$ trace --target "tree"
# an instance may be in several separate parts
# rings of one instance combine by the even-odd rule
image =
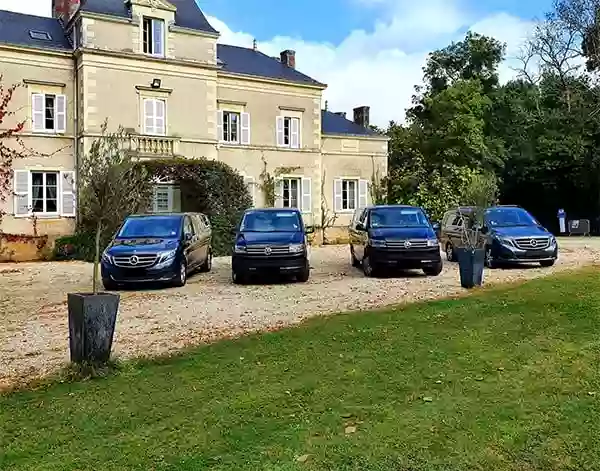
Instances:
[[[104,121],[101,128],[102,136],[93,141],[88,153],[82,160],[79,167],[80,205],[79,210],[82,223],[84,227],[95,232],[95,250],[93,274],[93,291],[95,295],[98,291],[98,268],[100,257],[101,241],[104,234],[112,235],[126,216],[148,207],[151,195],[152,185],[148,173],[144,167],[137,165],[133,157],[125,151],[124,142],[128,137],[121,126],[116,132],[108,132],[108,121]]]
[[[3,84],[3,78],[0,74],[0,203],[4,204],[12,193],[13,164],[14,160],[25,157],[25,147],[19,135],[18,135],[24,128],[24,121],[18,122],[14,124],[6,123],[7,118],[13,117],[15,112],[11,111],[9,107],[14,94],[19,85],[15,84],[7,87]],[[4,212],[0,207],[0,225]]]

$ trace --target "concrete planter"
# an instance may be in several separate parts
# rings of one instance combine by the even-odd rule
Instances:
[[[454,252],[459,264],[460,280],[462,288],[470,289],[476,286],[481,286],[483,282],[483,276],[485,257],[485,250],[482,248],[473,249],[469,248],[456,248]]]
[[[120,298],[119,294],[107,293],[68,293],[68,300],[70,352],[71,361],[77,363],[87,362],[104,363],[108,361],[110,357],[114,333]]]

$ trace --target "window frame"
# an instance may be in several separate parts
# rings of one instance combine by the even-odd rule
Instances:
[[[62,134],[66,133],[67,123],[67,108],[66,95],[54,92],[52,93],[34,91],[30,93],[31,101],[30,107],[31,113],[31,129],[33,133],[52,134]],[[35,97],[41,97],[42,101],[41,119],[44,127],[36,129],[35,124],[35,116],[39,114],[35,109]],[[46,113],[48,109],[48,98],[51,96],[54,102],[52,108],[53,114],[52,118],[53,124],[52,128],[47,128],[46,125],[47,118]],[[58,127],[59,119],[59,115],[62,115],[64,128]],[[64,109],[59,109],[59,104],[62,99]]]
[[[341,190],[341,207],[340,212],[353,212],[357,210],[359,205],[359,178],[340,178],[342,187]],[[344,208],[344,184],[354,183],[354,196],[353,207],[348,206]],[[347,203],[350,201],[347,197],[346,201]],[[349,187],[346,191],[349,193]]]
[[[142,16],[141,27],[141,49],[143,54],[154,57],[166,57],[166,39],[167,35],[165,30],[166,24],[165,20],[163,19],[150,16]],[[161,30],[162,37],[161,38],[162,52],[158,53],[154,51],[155,40],[155,23],[159,23],[162,25]],[[148,24],[148,37],[146,40],[146,26]],[[148,46],[148,50],[146,50],[146,43]]]
[[[31,200],[30,209],[31,214],[42,216],[59,216],[61,212],[61,204],[60,200],[62,193],[60,182],[61,172],[56,170],[34,169],[29,171],[29,184],[30,202]],[[56,211],[47,211],[47,201],[48,203],[47,191],[48,187],[47,182],[47,174],[52,174],[56,176],[56,183],[55,187],[56,191]],[[34,200],[39,198],[34,198],[33,186],[34,188],[33,179],[33,174],[42,174],[42,201],[43,211],[34,211]]]
[[[144,135],[153,136],[167,136],[167,128],[168,124],[167,117],[167,99],[160,97],[147,97],[142,97],[142,125],[141,127]],[[163,119],[163,126],[162,133],[156,132],[157,112],[157,102],[162,102],[164,114]],[[146,102],[153,102],[153,116],[152,114],[154,132],[148,132],[146,118],[147,120],[146,109]]]
[[[241,140],[241,119],[242,113],[237,111],[226,110],[222,110],[223,121],[223,125],[222,132],[220,138],[221,142],[229,144],[240,144]],[[231,135],[232,128],[231,125],[231,116],[236,116],[235,130],[236,140],[228,139]],[[229,136],[226,136],[226,133],[229,133]]]
[[[302,145],[301,143],[302,127],[302,118],[298,116],[294,116],[286,114],[283,114],[277,117],[276,130],[276,142],[278,147],[282,148],[297,149],[301,149]],[[297,123],[296,129],[296,133],[292,132],[294,127],[293,123]],[[294,146],[294,136],[296,136],[296,143]],[[286,138],[288,142],[286,144]],[[287,136],[286,133],[286,128],[287,130]]]
[[[281,179],[281,189],[282,193],[281,196],[282,208],[291,209],[297,209],[302,211],[302,177],[290,176],[282,176]],[[292,180],[297,182],[296,194],[296,198],[297,206],[291,206],[292,199],[291,196],[291,184]],[[286,206],[285,203],[286,203],[284,195],[286,181],[289,185],[289,189],[288,192],[290,193],[289,200],[290,206]]]

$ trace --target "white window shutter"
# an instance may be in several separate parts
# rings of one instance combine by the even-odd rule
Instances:
[[[334,212],[337,212],[342,211],[342,179],[334,179]]]
[[[282,208],[283,206],[283,179],[281,178],[276,178],[275,183],[275,207],[278,208]]]
[[[300,148],[300,119],[296,118],[291,119],[290,140],[290,148]]]
[[[285,144],[284,133],[284,117],[282,116],[277,116],[276,121],[276,130],[277,146],[284,146]]]
[[[14,192],[14,216],[26,216],[30,214],[31,200],[30,172],[26,170],[14,170],[13,176]]]
[[[164,36],[165,38],[164,29],[164,21],[160,20],[152,20],[153,38],[153,54],[159,56],[164,56]]]
[[[41,131],[45,129],[44,122],[44,114],[45,96],[42,94],[32,94],[32,127],[33,131]]]
[[[359,208],[365,208],[368,204],[368,180],[361,179],[360,181],[359,179],[358,192],[358,204]]]
[[[311,182],[311,178],[307,177],[303,177],[301,185],[302,197],[302,204],[301,211],[304,213],[312,213],[312,195]]]
[[[250,145],[250,113],[241,113],[241,139],[240,143],[244,145]]]
[[[223,110],[217,110],[217,139],[220,143],[224,141],[223,130]]]
[[[55,104],[55,131],[58,133],[65,133],[66,129],[66,95],[56,95]]]
[[[244,176],[244,181],[248,189],[248,191],[252,199],[252,205],[254,206],[256,205],[255,198],[255,180],[253,176]]]
[[[61,171],[60,174],[61,207],[61,215],[67,217],[76,217],[76,202],[75,179],[75,171]]]
[[[155,108],[155,133],[161,135],[166,135],[166,128],[165,124],[166,120],[166,104],[164,100],[154,100]]]
[[[148,99],[144,99],[144,134],[155,134],[154,117],[154,100]]]

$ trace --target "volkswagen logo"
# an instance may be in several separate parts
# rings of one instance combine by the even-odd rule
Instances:
[[[130,257],[130,264],[133,265],[137,265],[139,262],[139,258],[135,255],[134,255]]]
[[[410,248],[412,244],[411,243],[409,240],[405,240],[404,243],[404,247],[408,249],[409,248]]]
[[[530,244],[532,247],[536,247],[537,245],[537,240],[533,239],[531,239]]]
[[[271,247],[266,247],[264,251],[266,255],[270,255],[272,252],[272,251]]]

